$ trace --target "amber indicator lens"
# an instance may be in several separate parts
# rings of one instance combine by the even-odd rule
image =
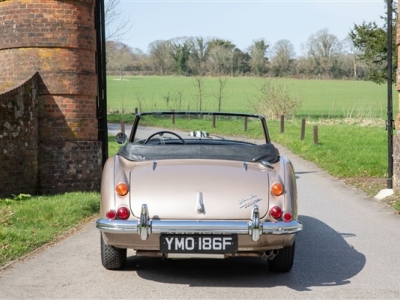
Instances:
[[[128,192],[129,190],[127,184],[123,183],[119,183],[116,187],[116,190],[117,194],[121,196],[125,196]]]
[[[282,195],[284,190],[283,185],[279,183],[274,183],[273,185],[272,183],[271,190],[272,194],[276,196]]]

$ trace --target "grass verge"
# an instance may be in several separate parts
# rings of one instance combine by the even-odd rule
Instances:
[[[98,213],[100,202],[98,193],[85,193],[76,192],[50,196],[40,196],[20,195],[11,199],[0,199],[0,266],[4,265],[54,240],[60,235],[77,226],[84,220]]]
[[[59,237],[99,212],[100,204],[100,193],[95,193],[76,192],[50,196],[34,196],[21,194],[12,198],[0,199],[0,267],[35,250],[46,244],[54,241]],[[109,139],[109,156],[116,154],[120,146],[115,142],[115,138],[110,136]]]

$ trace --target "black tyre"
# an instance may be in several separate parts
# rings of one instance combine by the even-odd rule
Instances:
[[[115,248],[117,247],[110,246],[105,244],[103,240],[102,234],[100,234],[101,238],[101,255],[102,263],[105,268],[109,270],[115,270],[120,269],[126,264],[127,256],[127,249]]]
[[[292,246],[287,246],[279,250],[278,254],[272,260],[268,260],[269,269],[272,271],[277,272],[289,272],[292,268],[294,260],[295,248],[295,244],[294,242]]]

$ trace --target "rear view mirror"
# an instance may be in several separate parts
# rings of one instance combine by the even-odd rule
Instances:
[[[127,140],[127,135],[125,133],[121,132],[119,132],[116,136],[116,142],[119,144],[124,144]]]

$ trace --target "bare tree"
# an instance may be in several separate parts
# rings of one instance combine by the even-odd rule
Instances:
[[[105,5],[104,10],[105,16],[106,36],[106,40],[119,40],[127,33],[132,29],[133,23],[131,23],[130,18],[122,16],[122,12],[117,9],[120,3],[120,0],[105,0]]]
[[[305,56],[300,56],[302,57],[298,57],[295,62],[295,73],[306,78],[308,78],[315,74],[315,64],[312,58]]]
[[[133,54],[131,48],[122,42],[109,41],[106,42],[107,52],[108,53],[107,58],[107,68],[111,71],[118,71],[120,75],[121,80],[123,76],[123,72],[132,62],[133,58]]]
[[[359,56],[360,52],[354,45],[354,44],[350,37],[349,36],[342,41],[343,51],[343,53],[346,54],[347,58],[351,61],[352,65],[353,73],[353,77],[356,79],[358,76],[357,72],[358,72],[358,63],[357,57]]]
[[[209,40],[208,45],[209,49],[208,62],[209,69],[212,74],[220,76],[221,75],[225,75],[229,74],[233,75],[234,71],[233,69],[234,63],[234,53],[236,46],[232,42],[228,40],[218,39],[214,39],[210,41]]]
[[[165,102],[167,107],[171,110],[182,110],[182,106],[184,98],[184,91],[181,90],[177,91],[173,91],[169,90],[167,94],[163,96]]]
[[[200,37],[196,37],[191,39],[191,45],[192,43],[191,50],[188,65],[192,73],[196,75],[204,75],[205,71],[205,66],[209,52],[208,43],[204,38]]]
[[[319,74],[329,76],[331,69],[338,54],[340,53],[341,45],[338,39],[335,35],[329,33],[328,29],[323,29],[310,36],[306,44],[307,53],[314,61]]]
[[[172,45],[170,41],[166,41],[158,40],[159,41],[152,42],[149,46],[149,51],[151,59],[154,65],[155,70],[159,72],[162,75],[168,74],[170,70],[173,63],[173,60],[171,56],[172,50]]]
[[[254,74],[259,76],[263,75],[266,71],[267,67],[267,62],[266,53],[269,46],[264,39],[258,39],[260,40],[253,41],[253,43],[249,48],[249,52],[251,57],[250,61],[250,65],[252,70]]]
[[[226,85],[227,79],[227,78],[218,77],[218,81],[219,85],[218,88],[217,93],[214,94],[215,99],[216,98],[218,105],[218,111],[221,112],[222,105],[222,101],[224,96],[223,90],[224,91]]]
[[[197,93],[197,97],[198,107],[199,111],[202,111],[203,98],[204,94],[204,77],[200,76],[196,76],[194,81],[194,85],[196,86],[198,94]]]
[[[295,57],[295,52],[293,44],[287,39],[282,39],[275,43],[272,52],[273,54],[271,60],[271,67],[273,72],[275,76],[284,76],[290,73],[291,65]]]

